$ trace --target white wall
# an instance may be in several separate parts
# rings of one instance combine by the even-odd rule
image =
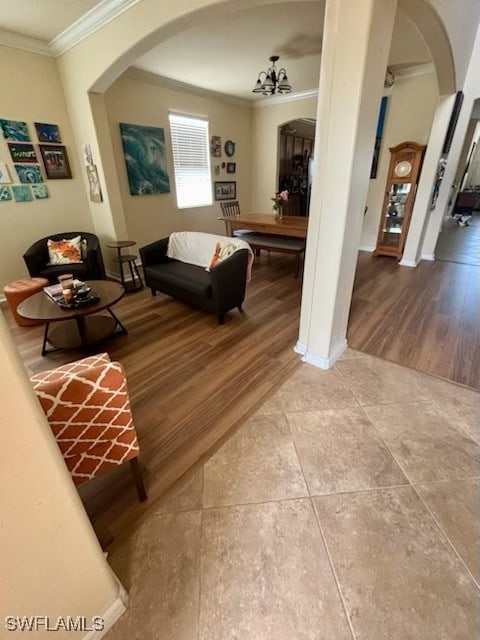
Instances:
[[[264,106],[257,106],[252,109],[251,149],[251,191],[252,197],[251,204],[252,210],[259,212],[272,213],[272,204],[270,198],[277,189],[279,126],[289,121],[301,118],[316,118],[317,96],[306,99],[296,100],[280,103],[266,102]]]
[[[0,401],[2,409],[2,443],[0,449],[0,552],[1,559],[0,610],[1,638],[25,635],[39,640],[50,637],[77,638],[86,635],[73,632],[50,633],[42,630],[23,634],[8,633],[4,628],[5,616],[49,616],[53,626],[59,616],[100,616],[116,603],[119,614],[124,608],[119,600],[119,586],[105,559],[45,417],[35,396],[6,325],[5,320],[0,310]]]
[[[63,142],[66,147],[74,179],[49,180],[45,182],[50,195],[48,199],[22,203],[12,201],[0,202],[0,229],[1,247],[0,270],[0,288],[10,281],[29,276],[22,257],[26,249],[35,241],[46,235],[70,230],[93,231],[88,202],[81,175],[81,170],[73,140],[73,136],[56,62],[52,58],[9,47],[0,46],[0,73],[4,81],[0,99],[0,118],[27,121],[32,142],[38,144],[33,121],[58,124]],[[7,164],[11,178],[18,183],[6,142],[1,139],[0,144],[0,161]],[[37,146],[37,156],[41,165],[40,153]]]
[[[438,90],[435,73],[430,73],[425,75],[409,77],[398,77],[391,91],[387,93],[388,99],[380,155],[376,180],[371,178],[366,203],[368,210],[364,220],[360,248],[364,250],[374,251],[384,197],[386,180],[390,158],[389,148],[406,141],[413,141],[423,145],[427,143],[432,122],[438,98]]]
[[[211,157],[212,185],[214,181],[235,181],[237,185],[237,196],[242,210],[248,211],[251,205],[250,170],[250,109],[234,104],[161,86],[148,82],[123,76],[105,93],[105,102],[128,235],[141,246],[179,230],[195,230],[221,234],[225,233],[224,223],[216,219],[221,215],[219,202],[213,201],[212,206],[184,209],[177,209],[168,114],[170,110],[208,118],[210,135],[222,136],[222,157]],[[130,194],[119,126],[119,122],[164,128],[171,193],[140,196]],[[236,174],[227,174],[225,169],[220,168],[220,175],[215,175],[214,166],[224,162],[236,162]],[[225,155],[223,145],[229,138],[236,143],[234,155],[230,158]]]

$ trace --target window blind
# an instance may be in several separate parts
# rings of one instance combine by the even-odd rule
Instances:
[[[169,117],[174,165],[175,183],[178,208],[185,208],[212,205],[212,196],[209,147],[208,121],[203,119],[170,113]]]

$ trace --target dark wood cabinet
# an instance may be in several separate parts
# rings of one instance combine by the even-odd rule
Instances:
[[[310,161],[313,156],[314,142],[313,138],[281,132],[280,137],[279,170],[279,190],[287,189],[289,192],[289,201],[284,207],[284,212],[286,216],[285,207],[288,207],[288,215],[307,215],[309,195],[309,181]]]

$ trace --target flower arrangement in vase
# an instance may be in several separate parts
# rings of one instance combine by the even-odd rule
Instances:
[[[288,201],[289,194],[288,190],[284,190],[276,193],[274,197],[271,197],[271,199],[274,203],[273,205],[273,209],[275,213],[275,218],[279,220],[283,219],[283,212],[282,207],[283,203]]]

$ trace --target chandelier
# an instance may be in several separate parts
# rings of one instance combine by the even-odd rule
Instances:
[[[254,93],[261,93],[264,95],[272,95],[276,93],[283,94],[292,92],[292,88],[288,80],[286,70],[283,68],[277,72],[275,63],[279,60],[279,56],[272,56],[268,59],[273,63],[266,72],[262,71],[258,75],[257,81],[253,90]]]

